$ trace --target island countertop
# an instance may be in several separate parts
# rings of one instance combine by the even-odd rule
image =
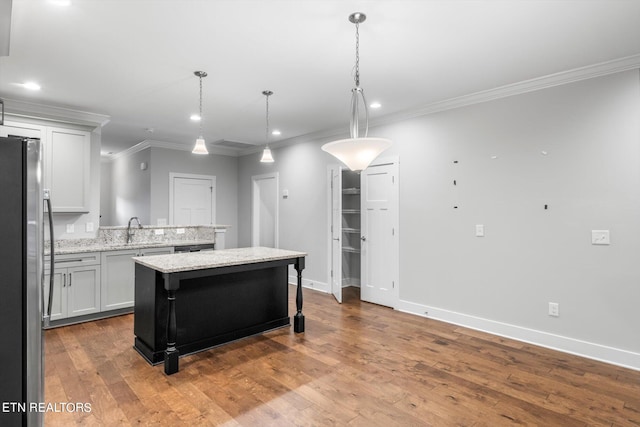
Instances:
[[[245,248],[226,249],[204,252],[197,252],[137,257],[132,258],[137,263],[146,266],[162,273],[173,273],[187,271],[207,269],[264,262],[278,260],[305,257],[307,254],[303,252],[263,247],[251,247]]]

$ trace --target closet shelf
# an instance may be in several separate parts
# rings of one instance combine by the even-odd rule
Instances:
[[[360,188],[344,188],[341,192],[345,195],[359,195],[360,193]]]
[[[342,212],[344,214],[359,214],[360,212],[360,210],[358,209],[343,209]]]
[[[345,247],[347,246],[341,248],[343,252],[355,253],[359,253],[361,252],[359,248],[349,247]]]
[[[342,229],[343,233],[357,233],[359,234],[361,230],[360,229],[344,227]]]

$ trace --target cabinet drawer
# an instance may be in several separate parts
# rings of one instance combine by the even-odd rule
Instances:
[[[93,252],[89,253],[70,254],[58,255],[55,256],[55,262],[56,268],[63,268],[83,266],[100,264],[100,252]],[[49,259],[50,258],[46,257],[47,261],[45,264],[45,267],[48,271],[49,267]]]

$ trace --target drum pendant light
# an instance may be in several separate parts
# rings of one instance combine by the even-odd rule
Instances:
[[[368,110],[363,90],[360,86],[359,61],[359,24],[365,21],[366,14],[356,12],[349,16],[349,21],[356,25],[356,52],[355,75],[355,86],[352,90],[351,105],[350,138],[335,141],[322,145],[322,150],[331,154],[347,165],[353,171],[360,171],[366,169],[377,156],[393,144],[390,139],[368,137],[368,123],[369,119]],[[359,134],[359,102],[361,98],[365,115],[365,126],[363,138]]]
[[[260,162],[267,163],[273,163],[274,161],[271,151],[268,145],[269,135],[269,96],[273,95],[273,91],[266,90],[261,93],[266,96],[266,136],[265,140],[266,142]]]
[[[200,136],[196,140],[195,145],[192,151],[193,154],[199,154],[204,155],[209,153],[206,147],[204,137],[203,139],[202,124],[203,119],[202,110],[202,78],[206,77],[207,73],[203,71],[195,71],[194,73],[199,79],[199,86],[200,90],[199,94],[199,117],[200,115],[199,126]]]

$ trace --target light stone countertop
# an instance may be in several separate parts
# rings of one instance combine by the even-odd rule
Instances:
[[[126,244],[89,242],[89,244],[57,248],[54,255],[72,254],[94,252],[101,252],[122,250],[135,249],[160,248],[165,247],[185,246],[209,244],[214,244],[215,240],[177,240],[173,241],[149,242],[132,243]],[[50,251],[46,248],[45,255],[49,255]]]
[[[154,226],[146,225],[142,228],[131,228],[131,242],[126,244],[128,235],[126,226],[117,226],[99,227],[94,238],[60,239],[55,241],[54,253],[58,255],[113,251],[122,250],[155,248],[209,244],[214,244],[218,233],[226,231],[230,226],[226,225],[215,225],[183,226],[179,225],[163,226]],[[46,239],[44,250],[47,256],[50,252],[50,242]]]
[[[171,273],[196,270],[248,264],[278,260],[305,257],[307,254],[303,252],[261,247],[252,247],[248,248],[243,248],[227,249],[205,252],[200,252],[184,253],[165,255],[158,255],[139,257],[134,257],[133,260],[137,263],[153,269],[162,273]]]

